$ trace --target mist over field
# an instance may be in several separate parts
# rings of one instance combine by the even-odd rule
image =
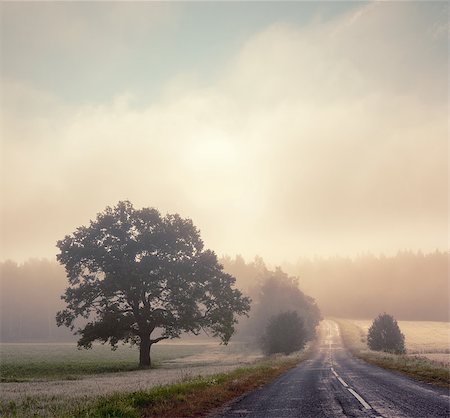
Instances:
[[[393,313],[399,320],[440,321],[449,321],[449,295],[447,291],[449,254],[440,251],[428,254],[404,252],[391,257],[367,255],[353,259],[341,257],[308,259],[301,259],[296,263],[283,265],[283,269],[291,275],[298,276],[300,289],[316,299],[323,315],[361,319],[369,319],[384,311]],[[0,263],[1,314],[0,321],[0,341],[8,342],[75,341],[69,330],[56,327],[55,313],[64,307],[64,302],[59,299],[67,285],[64,269],[55,262],[43,260],[31,260],[21,265],[11,262]],[[255,289],[261,281],[271,276],[271,269],[260,257],[248,262],[240,256],[221,258],[226,271],[237,278],[236,286],[255,298]],[[275,309],[286,309],[286,302],[272,300]],[[249,332],[238,333],[238,338],[248,338]],[[245,319],[240,320],[245,324]]]
[[[306,418],[450,416],[450,325],[448,191],[448,88],[449,6],[447,1],[401,1],[79,2],[0,2],[0,417],[214,416],[218,418],[301,416]]]
[[[342,3],[334,5],[250,3],[210,4],[140,3],[2,4],[1,47],[1,255],[1,341],[60,341],[73,339],[67,329],[55,327],[55,313],[65,307],[60,298],[68,284],[63,268],[55,262],[55,243],[80,225],[87,225],[101,209],[126,197],[138,207],[151,207],[193,219],[207,247],[219,254],[227,272],[237,277],[237,286],[251,295],[259,283],[279,267],[298,280],[299,289],[315,299],[323,315],[364,319],[386,310],[405,320],[448,320],[448,236],[447,5],[443,3]],[[191,44],[188,55],[179,41],[181,35]],[[115,23],[121,21],[120,42]]]
[[[310,3],[237,2],[214,4],[178,3],[28,3],[4,2],[1,6],[1,198],[1,258],[23,262],[31,257],[55,259],[55,242],[80,225],[84,225],[105,207],[127,198],[138,207],[151,207],[193,219],[208,247],[220,254],[242,254],[248,261],[258,254],[272,265],[296,261],[298,257],[354,256],[366,252],[391,255],[403,250],[430,252],[447,250],[448,214],[447,4],[438,2]]]
[[[1,244],[1,341],[61,341],[74,339],[67,329],[55,327],[55,313],[66,306],[60,298],[68,284],[63,267],[56,263],[56,242],[82,225],[88,225],[102,209],[126,198],[138,207],[151,207],[192,219],[206,245],[219,255],[226,271],[237,278],[237,286],[253,297],[254,313],[260,285],[265,278],[287,273],[305,294],[314,298],[323,315],[366,319],[386,310],[405,320],[448,321],[448,108],[447,87],[448,5],[442,3],[297,4],[288,2],[277,5],[270,3],[179,4],[175,3],[117,3],[105,5],[90,3],[2,3],[1,8]],[[189,54],[179,40],[190,42]]]

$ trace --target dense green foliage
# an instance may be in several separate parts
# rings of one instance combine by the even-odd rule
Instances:
[[[263,350],[267,355],[278,353],[290,354],[303,348],[307,339],[307,333],[305,329],[303,321],[295,311],[286,311],[278,314],[270,318],[263,336],[261,340]]]
[[[178,214],[162,216],[155,208],[135,209],[130,202],[123,201],[113,208],[109,207],[87,226],[83,226],[57,243],[60,253],[57,258],[65,267],[69,283],[63,298],[67,304],[67,308],[57,313],[57,323],[74,329],[76,317],[85,318],[89,322],[78,329],[80,347],[90,348],[93,341],[109,342],[114,349],[120,340],[140,345],[140,366],[150,367],[150,347],[163,339],[179,337],[182,332],[198,333],[202,330],[208,330],[226,344],[233,333],[237,315],[245,314],[249,309],[249,299],[233,286],[236,278],[224,272],[214,252],[204,249],[199,232],[190,219],[183,219]],[[154,338],[150,338],[155,331],[159,334]]]
[[[383,351],[400,354],[405,352],[405,340],[404,336],[401,332],[397,322],[392,315],[384,313],[375,318],[368,332],[367,339],[368,346],[371,350],[378,351]]]

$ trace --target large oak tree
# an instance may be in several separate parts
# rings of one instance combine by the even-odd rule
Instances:
[[[164,339],[179,337],[182,332],[198,334],[204,329],[227,344],[233,333],[237,315],[247,314],[251,301],[233,286],[236,278],[224,272],[214,252],[205,249],[198,230],[189,219],[183,219],[178,214],[162,216],[155,208],[135,209],[129,201],[121,201],[114,207],[108,207],[86,226],[81,226],[73,233],[57,243],[60,253],[57,258],[65,267],[70,284],[62,298],[67,304],[67,308],[57,313],[57,324],[75,328],[75,320],[79,317],[85,318],[85,325],[75,332],[81,336],[77,345],[89,349],[95,340],[110,343],[114,349],[120,341],[138,344],[140,348],[140,367],[150,367],[150,346]],[[151,337],[155,331],[159,332],[155,338]]]

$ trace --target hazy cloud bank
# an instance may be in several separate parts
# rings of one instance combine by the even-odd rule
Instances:
[[[448,164],[447,125],[447,48],[448,40],[447,5],[442,3],[372,3],[327,22],[315,21],[302,28],[277,22],[246,41],[222,70],[219,79],[205,87],[195,74],[181,74],[165,86],[159,101],[136,107],[139,91],[122,91],[109,103],[76,105],[64,102],[55,92],[39,89],[21,80],[3,77],[1,94],[2,108],[1,229],[3,258],[25,259],[29,256],[53,256],[55,241],[87,221],[106,206],[126,197],[139,206],[151,206],[192,218],[201,229],[207,245],[221,253],[259,254],[272,263],[312,254],[354,253],[366,250],[391,252],[399,248],[447,248],[447,168]]]

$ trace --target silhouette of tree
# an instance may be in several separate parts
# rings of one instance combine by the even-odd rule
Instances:
[[[73,233],[57,243],[60,253],[57,258],[65,267],[69,282],[69,286],[62,297],[67,304],[67,308],[57,313],[57,323],[74,329],[76,317],[86,318],[90,321],[75,333],[81,335],[77,345],[89,349],[95,340],[109,342],[114,350],[120,340],[140,346],[140,367],[150,367],[150,346],[164,339],[179,337],[182,332],[200,333],[202,329],[207,330],[227,344],[233,333],[237,315],[247,314],[251,301],[238,290],[233,288],[235,278],[224,272],[214,252],[204,249],[199,232],[190,219],[182,219],[178,214],[162,216],[155,208],[135,209],[129,201],[121,201],[113,208],[109,207],[87,226],[81,226]],[[159,331],[158,337],[150,338],[155,330]]]
[[[315,336],[316,328],[321,318],[321,313],[314,299],[302,292],[299,288],[298,278],[290,276],[283,272],[280,268],[276,268],[274,272],[268,271],[260,281],[258,286],[254,289],[253,298],[254,302],[247,326],[248,334],[253,333],[255,337],[259,338],[264,331],[270,318],[282,312],[291,311],[296,311],[298,315],[302,318],[305,331],[308,340]]]
[[[281,353],[288,354],[303,348],[307,340],[307,333],[305,329],[303,320],[298,315],[296,311],[286,311],[271,317],[268,323],[264,334],[261,340],[263,351],[267,354]]]
[[[384,313],[375,318],[368,332],[368,345],[371,350],[391,352],[400,354],[405,352],[404,336],[401,332],[396,320],[391,315]]]

